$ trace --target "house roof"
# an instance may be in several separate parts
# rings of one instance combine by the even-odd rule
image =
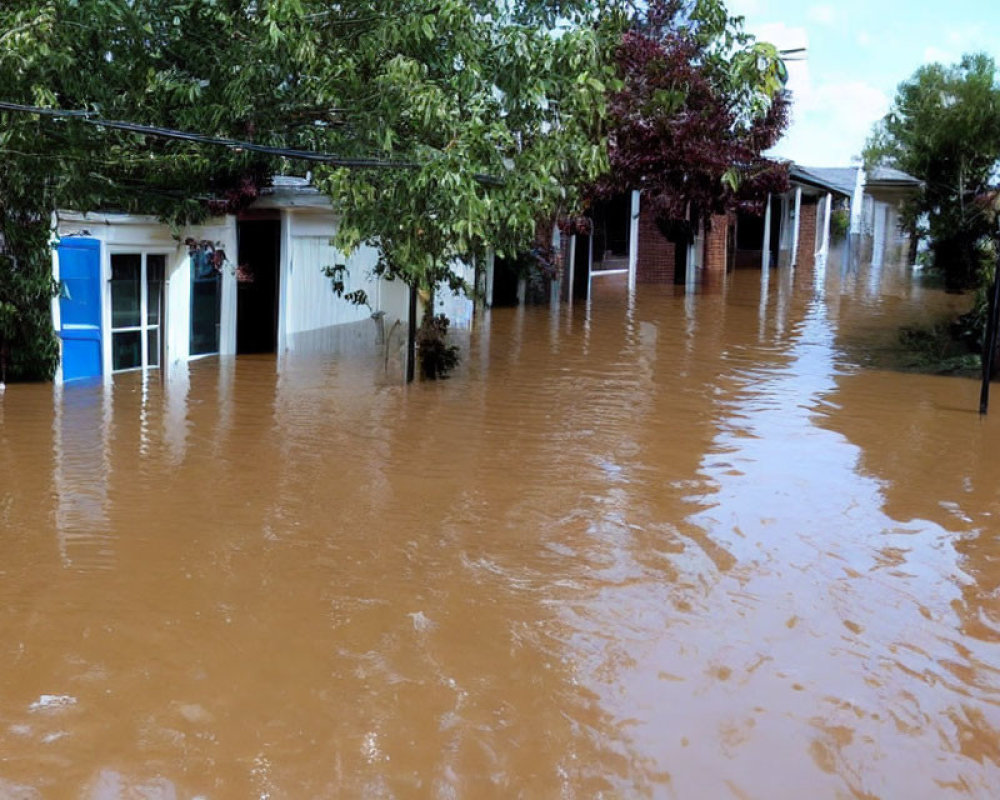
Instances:
[[[789,167],[789,176],[792,181],[818,188],[848,197],[853,196],[860,167],[807,167],[792,163]],[[883,188],[916,189],[921,185],[921,181],[897,169],[889,167],[879,166],[866,173],[866,188]]]
[[[857,167],[839,168],[805,167],[794,163],[789,165],[789,176],[792,181],[810,186],[847,197],[851,197],[854,193],[857,176]]]
[[[275,175],[272,179],[272,185],[262,190],[260,196],[253,204],[253,208],[308,208],[324,210],[328,210],[333,207],[330,198],[315,188],[307,177]]]
[[[868,172],[867,179],[867,185],[874,185],[906,187],[918,188],[922,183],[920,180],[900,170],[889,167],[880,166],[874,168]]]

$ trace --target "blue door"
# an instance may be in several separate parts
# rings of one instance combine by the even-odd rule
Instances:
[[[102,339],[101,335],[102,301],[100,274],[100,241],[87,238],[70,238],[62,240],[58,247],[60,277],[65,289],[60,300],[63,380],[68,381],[102,376]]]

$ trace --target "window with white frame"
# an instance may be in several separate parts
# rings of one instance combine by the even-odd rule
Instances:
[[[161,363],[162,345],[163,289],[166,260],[164,253],[112,253],[110,286],[111,300],[111,330],[112,370],[116,372],[133,369],[159,367]]]

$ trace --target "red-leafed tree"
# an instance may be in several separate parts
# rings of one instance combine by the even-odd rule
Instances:
[[[624,35],[616,54],[621,87],[610,96],[608,120],[610,173],[598,190],[600,194],[639,188],[662,222],[686,219],[691,208],[704,215],[739,210],[762,212],[768,193],[785,191],[788,185],[787,166],[761,156],[781,137],[788,123],[789,99],[783,88],[784,67],[777,49],[742,32],[742,18],[730,18],[719,1],[687,3],[676,0],[653,0],[646,16]]]

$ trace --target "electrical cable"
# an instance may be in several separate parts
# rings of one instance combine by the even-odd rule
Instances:
[[[415,162],[386,160],[366,158],[352,158],[316,151],[277,147],[167,128],[115,120],[107,120],[97,117],[91,111],[47,108],[0,101],[0,110],[35,114],[57,118],[77,119],[90,125],[134,133],[228,148],[237,151],[256,152],[272,156],[355,169],[374,168],[397,169],[419,169],[421,165]],[[475,179],[482,184],[495,186],[504,184],[502,180],[485,174],[475,174]]]

